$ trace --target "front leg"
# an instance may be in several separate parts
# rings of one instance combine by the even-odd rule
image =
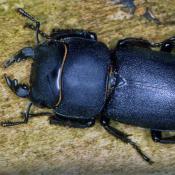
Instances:
[[[30,110],[32,105],[32,103],[28,103],[30,104],[27,106],[26,112],[25,110],[24,120],[18,121],[9,121],[1,122],[0,125],[4,127],[15,126],[15,125],[26,124],[28,123]]]
[[[60,116],[62,115],[55,114],[55,116],[51,116],[50,119],[50,124],[65,126],[76,128],[85,128],[92,127],[95,123],[95,118],[85,119],[87,118],[69,118],[65,116]]]

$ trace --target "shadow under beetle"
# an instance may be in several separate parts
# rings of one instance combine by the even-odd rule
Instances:
[[[5,75],[6,82],[9,87],[17,96],[31,99],[27,109],[23,114],[24,120],[13,122],[11,121],[1,122],[1,126],[5,127],[28,123],[28,118],[45,114],[50,116],[50,124],[55,124],[78,128],[84,128],[93,126],[98,115],[102,125],[109,133],[132,146],[144,160],[151,164],[153,161],[143,153],[139,147],[130,139],[128,135],[118,130],[110,125],[110,120],[116,120],[120,122],[150,129],[153,140],[157,142],[166,143],[175,143],[174,137],[162,137],[162,132],[167,131],[171,131],[175,129],[175,55],[169,52],[173,50],[175,43],[175,36],[159,43],[152,43],[146,40],[137,38],[127,38],[119,41],[113,50],[109,50],[104,43],[97,41],[97,37],[95,33],[83,30],[68,30],[54,29],[49,36],[40,30],[40,24],[37,20],[22,9],[20,8],[16,11],[33,22],[37,25],[28,24],[27,27],[35,31],[36,39],[36,46],[23,48],[15,55],[10,59],[5,62],[4,66],[7,68],[14,63],[31,58],[33,59],[30,78],[30,86],[19,83],[16,79],[12,80],[9,76]],[[52,113],[48,112],[38,113],[30,113],[32,104],[41,107],[45,107],[53,109]],[[39,34],[46,40],[40,44],[39,39]],[[160,48],[160,51],[155,51],[151,48]]]

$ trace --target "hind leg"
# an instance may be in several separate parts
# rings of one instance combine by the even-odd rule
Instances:
[[[153,162],[149,157],[145,155],[138,145],[130,139],[128,135],[119,130],[115,128],[110,125],[110,119],[108,118],[104,115],[102,115],[100,120],[101,124],[108,133],[119,139],[124,142],[124,143],[129,144],[134,148],[141,157],[144,160],[150,164],[154,163]]]

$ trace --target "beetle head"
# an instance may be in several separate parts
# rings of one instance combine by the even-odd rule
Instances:
[[[67,52],[67,48],[63,43],[59,43],[49,42],[50,43],[45,43],[36,47],[35,50],[35,56],[34,61],[32,65],[30,80],[31,87],[30,90],[30,98],[33,103],[41,107],[47,107],[52,108],[58,103],[60,99],[61,89],[61,78],[64,61],[66,57]]]

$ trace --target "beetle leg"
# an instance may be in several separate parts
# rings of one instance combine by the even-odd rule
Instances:
[[[31,29],[32,30],[36,31],[36,26],[32,25],[34,24],[26,23],[24,27],[27,28]],[[38,32],[43,38],[50,39],[49,35],[44,32],[40,30],[38,30]]]
[[[29,87],[27,85],[23,84],[18,84],[18,80],[14,79],[15,80],[11,80],[10,77],[9,77],[5,75],[4,75],[6,82],[9,87],[16,95],[20,97],[25,98],[29,96]]]
[[[34,117],[43,116],[53,116],[53,113],[49,112],[39,112],[37,113],[30,113],[28,114],[30,118]],[[26,114],[25,112],[21,112],[21,114],[24,118]]]
[[[27,124],[29,119],[29,113],[32,105],[31,101],[27,107],[27,109],[25,113],[24,120],[20,121],[9,121],[1,122],[0,125],[4,127],[6,127],[18,125],[23,124]]]
[[[154,142],[157,142],[166,144],[170,144],[175,143],[175,136],[169,137],[164,137],[163,139],[162,134],[163,131],[151,130],[151,135]]]
[[[25,9],[19,8],[18,7],[16,11],[21,15],[29,19],[36,24],[35,36],[36,40],[36,45],[40,44],[39,43],[39,34],[40,22],[38,21],[32,16],[25,11],[23,10]]]
[[[117,50],[124,48],[132,47],[136,47],[147,48],[151,49],[152,45],[152,43],[151,43],[147,40],[140,38],[127,38],[125,39],[119,40],[119,41],[116,47]]]
[[[94,118],[86,119],[71,118],[67,118],[57,114],[54,116],[50,117],[50,124],[65,126],[76,128],[84,128],[91,127],[95,124],[95,120]]]
[[[50,36],[51,39],[59,40],[63,39],[64,42],[64,39],[69,38],[77,37],[80,38],[88,39],[97,41],[97,35],[93,32],[88,31],[79,29],[60,29],[54,28],[51,33]]]
[[[119,139],[125,143],[130,144],[137,152],[142,158],[144,160],[150,164],[154,163],[150,158],[145,155],[138,145],[129,138],[128,135],[115,128],[111,126],[110,125],[110,119],[106,118],[108,117],[102,116],[101,119],[101,124],[107,131],[109,133],[115,137]]]
[[[34,58],[34,52],[33,48],[29,47],[25,47],[27,48],[24,48],[17,52],[17,54],[16,54],[8,60],[6,62],[5,60],[4,67],[6,68],[10,66],[16,62],[21,62],[19,61],[25,60],[29,58]]]
[[[175,36],[172,37],[166,40],[161,43],[161,51],[168,52],[172,52],[172,51],[175,47]]]

